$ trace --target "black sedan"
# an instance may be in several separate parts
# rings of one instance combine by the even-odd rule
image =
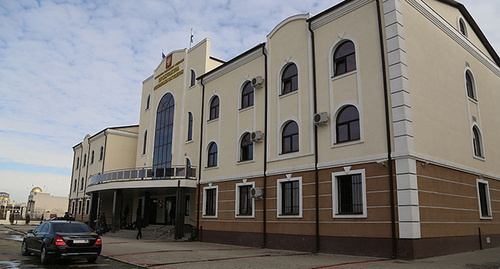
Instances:
[[[89,263],[94,263],[101,251],[102,247],[102,242],[100,237],[96,234],[90,231],[86,225],[80,222],[63,220],[51,220],[41,224],[34,230],[30,230],[23,240],[21,251],[22,255],[29,255],[32,253],[40,255],[41,264],[48,264],[52,259],[61,258],[86,258]]]

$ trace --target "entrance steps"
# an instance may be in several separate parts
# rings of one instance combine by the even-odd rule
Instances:
[[[179,241],[174,239],[175,234],[174,225],[162,225],[152,224],[142,229],[142,240],[170,241]],[[127,238],[136,240],[136,238],[138,231],[137,229],[132,230],[128,229],[121,229],[113,233],[108,231],[105,236],[110,236],[123,238]],[[180,240],[186,241],[190,238],[191,234],[186,232],[184,237]]]

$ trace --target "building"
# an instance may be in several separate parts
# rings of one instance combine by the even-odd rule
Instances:
[[[210,56],[210,40],[206,39],[192,48],[172,51],[143,83],[140,117],[136,147],[117,157],[135,157],[135,166],[118,162],[116,167],[86,174],[87,183],[79,197],[91,197],[92,208],[98,208],[105,199],[115,229],[125,216],[143,216],[147,223],[175,224],[178,233],[186,223],[198,228],[200,241],[309,251],[405,258],[411,259],[500,246],[500,166],[499,109],[500,59],[463,4],[449,0],[346,0],[317,15],[306,14],[289,17],[276,26],[267,36],[267,40],[225,63]],[[75,153],[75,174],[82,156]],[[80,176],[73,178],[77,187]]]
[[[138,133],[137,135],[138,126],[111,127],[103,130],[92,136],[86,135],[83,141],[73,147],[74,156],[71,185],[70,189],[68,210],[76,220],[83,221],[89,221],[92,217],[90,207],[91,198],[90,194],[87,190],[88,182],[90,175],[100,175],[104,173],[126,168],[131,168],[135,167],[137,141]],[[98,208],[105,207],[105,209],[113,205],[96,199],[94,204],[95,208],[91,224],[96,219]]]
[[[62,217],[67,210],[66,210],[68,202],[68,197],[64,197],[54,196],[49,193],[44,193],[40,187],[35,187],[30,191],[30,195],[28,197],[28,202],[26,206],[26,211],[30,216],[31,219],[47,219],[51,216],[57,216]]]

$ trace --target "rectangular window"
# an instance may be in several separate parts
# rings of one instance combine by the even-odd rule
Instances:
[[[72,202],[71,213],[74,215],[76,211],[75,210],[75,201],[73,200]]]
[[[278,179],[278,217],[302,217],[302,178],[292,178],[290,179]]]
[[[353,218],[362,217],[366,217],[366,187],[364,170],[357,170],[355,171],[332,173],[333,203],[334,217],[342,218],[343,217]]]
[[[492,218],[491,207],[490,197],[489,186],[488,181],[477,179],[477,183],[478,199],[479,204],[480,218],[485,219],[490,219]]]
[[[86,199],[85,214],[88,215],[89,215],[90,211],[90,199],[88,199],[87,201]]]
[[[217,217],[217,193],[218,187],[205,187],[204,190],[204,206],[203,211],[204,209],[204,214],[202,215],[209,217]]]
[[[77,211],[79,216],[81,214],[82,210],[82,202],[80,199],[78,202],[78,210]]]
[[[250,183],[242,183],[236,184],[236,216],[247,217],[254,217],[254,200],[251,194],[251,190],[255,185],[254,181]]]

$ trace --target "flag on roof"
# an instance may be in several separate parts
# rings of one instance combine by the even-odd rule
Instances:
[[[164,59],[166,57],[164,53],[162,51],[162,59]]]

